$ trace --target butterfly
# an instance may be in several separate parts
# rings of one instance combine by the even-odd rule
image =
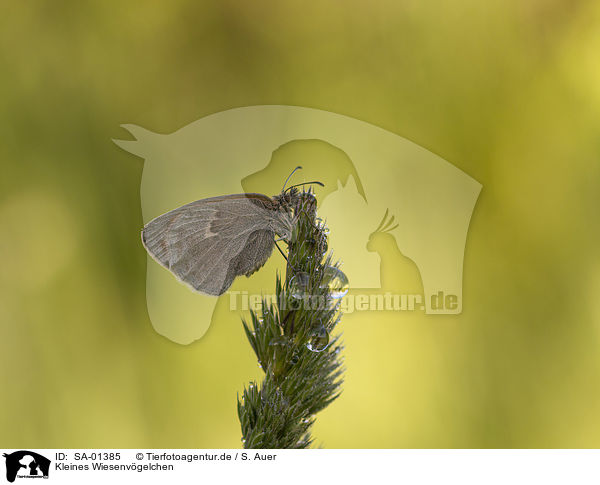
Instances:
[[[276,236],[289,242],[292,234],[299,205],[306,192],[299,192],[295,187],[314,183],[324,185],[319,182],[309,182],[284,188],[293,173],[301,167],[297,167],[288,177],[280,194],[272,197],[257,193],[245,193],[220,196],[195,201],[160,215],[146,224],[141,233],[142,243],[149,254],[179,280],[198,292],[215,296],[221,295],[230,287],[237,276],[244,275],[249,276],[262,267],[272,254]]]

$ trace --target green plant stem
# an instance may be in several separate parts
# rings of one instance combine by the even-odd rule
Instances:
[[[238,398],[238,414],[245,448],[307,448],[313,441],[310,431],[316,414],[340,395],[343,371],[339,335],[329,337],[340,319],[338,292],[331,280],[331,272],[336,270],[327,252],[327,230],[316,216],[316,199],[311,192],[302,192],[294,211],[296,223],[291,239],[288,243],[288,262],[284,282],[276,275],[276,302],[263,301],[260,314],[250,311],[250,323],[242,321],[248,339],[265,374],[261,383],[251,382],[243,391],[242,398]]]

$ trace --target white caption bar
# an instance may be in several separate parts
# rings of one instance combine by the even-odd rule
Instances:
[[[418,484],[528,484],[600,483],[600,451],[596,450],[181,450],[113,449],[41,449],[19,450],[4,450],[4,477],[11,483],[33,485],[40,479],[40,485],[63,484],[103,484],[116,479],[119,483],[144,484],[185,483],[225,483],[266,484],[265,479],[285,481],[285,485],[350,481],[367,484],[372,482]]]

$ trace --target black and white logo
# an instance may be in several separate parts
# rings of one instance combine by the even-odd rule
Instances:
[[[6,465],[6,477],[9,482],[14,482],[17,477],[22,478],[48,478],[50,465],[51,461],[45,457],[35,452],[25,450],[21,450],[8,454],[4,453]]]

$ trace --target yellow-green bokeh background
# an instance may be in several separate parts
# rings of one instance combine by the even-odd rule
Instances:
[[[215,322],[202,340],[184,348],[154,333],[144,304],[146,256],[138,237],[142,222],[139,194],[142,161],[116,147],[110,139],[127,137],[118,126],[129,121],[161,133],[169,133],[203,116],[240,105],[287,104],[330,110],[381,126],[435,152],[484,184],[473,216],[465,256],[462,316],[363,313],[343,323],[347,369],[344,395],[319,416],[314,432],[318,444],[329,447],[600,447],[600,273],[598,209],[600,196],[600,5],[594,0],[351,1],[340,2],[188,2],[4,2],[0,27],[0,255],[0,448],[90,447],[240,447],[235,395],[249,379],[261,375],[239,323]]]

